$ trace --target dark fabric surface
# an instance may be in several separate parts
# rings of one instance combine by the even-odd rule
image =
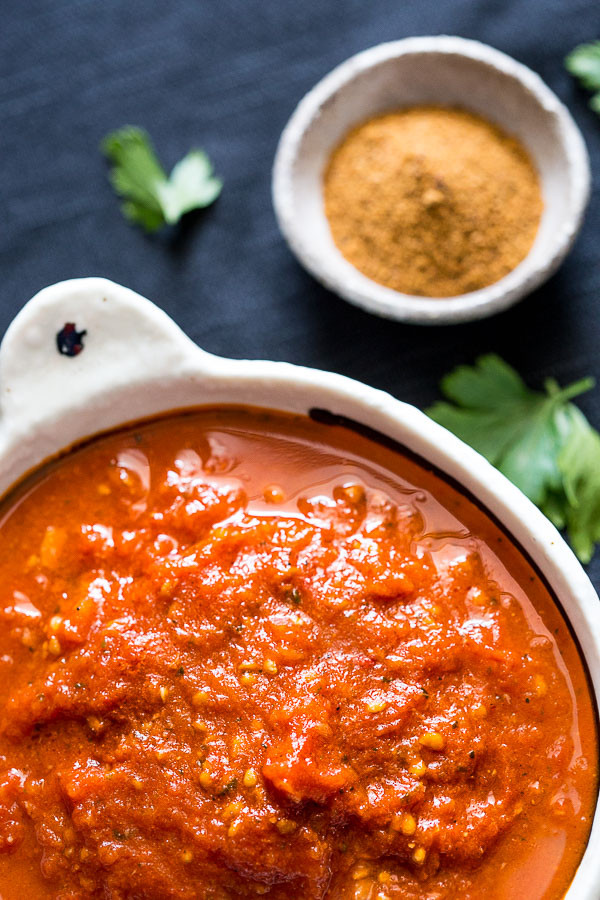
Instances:
[[[205,349],[226,356],[281,359],[345,373],[423,407],[436,397],[439,377],[454,365],[489,350],[500,352],[534,384],[551,374],[563,382],[588,374],[599,376],[598,342],[600,335],[600,119],[587,108],[587,96],[565,72],[561,60],[575,44],[600,36],[597,0],[225,0],[25,0],[3,0],[0,36],[0,195],[2,215],[0,234],[0,334],[26,300],[41,287],[68,277],[103,274],[157,301]],[[432,33],[453,33],[486,41],[537,70],[570,108],[588,141],[594,176],[594,191],[581,237],[557,276],[514,309],[481,323],[424,329],[385,321],[353,308],[317,285],[295,262],[277,230],[270,198],[271,165],[279,134],[299,99],[319,78],[351,54],[387,39]],[[148,237],[125,222],[106,179],[107,169],[97,149],[103,134],[128,122],[148,128],[168,167],[194,145],[206,147],[226,183],[220,200],[175,235]],[[581,401],[587,415],[600,427],[600,387]],[[589,570],[600,587],[600,552]]]

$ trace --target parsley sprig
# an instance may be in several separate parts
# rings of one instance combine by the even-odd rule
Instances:
[[[595,386],[592,378],[584,378],[562,389],[554,379],[546,379],[543,392],[529,389],[516,371],[495,354],[478,358],[473,366],[460,366],[443,378],[439,387],[449,402],[439,401],[427,411],[431,418],[454,433],[481,453],[513,482],[560,528],[566,528],[575,551],[583,562],[590,562],[595,544],[600,541],[600,435],[570,400]]]
[[[199,149],[192,150],[176,165],[168,177],[157,157],[148,134],[138,127],[126,126],[107,135],[102,142],[101,148],[113,165],[110,177],[114,189],[125,201],[122,206],[123,215],[132,222],[141,226],[148,232],[154,232],[166,224],[175,224],[187,212],[210,205],[222,191],[222,181],[214,175],[212,165],[206,153]]]
[[[565,59],[565,66],[570,73],[579,79],[583,87],[594,92],[590,100],[590,106],[596,113],[600,114],[600,39],[592,42],[577,46]]]

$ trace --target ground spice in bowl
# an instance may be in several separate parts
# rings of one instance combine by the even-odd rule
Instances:
[[[539,177],[526,150],[518,141],[484,119],[465,110],[436,107],[414,107],[378,116],[352,130],[333,152],[324,177],[325,210],[334,241],[345,258],[370,279],[402,293],[432,297],[449,297],[471,292],[498,281],[516,267],[529,252],[538,229],[543,206]]]

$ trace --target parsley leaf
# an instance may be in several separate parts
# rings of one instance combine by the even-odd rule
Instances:
[[[564,446],[559,457],[559,463],[564,479],[564,488],[568,503],[565,510],[565,524],[574,548],[581,560],[588,562],[593,555],[595,543],[600,542],[600,434],[591,427],[581,412],[571,405],[572,417],[569,437]]]
[[[511,480],[560,528],[566,528],[576,553],[584,563],[591,559],[595,543],[600,541],[600,435],[591,427],[582,413],[569,400],[593,386],[593,379],[586,378],[562,389],[552,378],[546,381],[544,391],[534,391],[528,388],[516,371],[495,354],[479,357],[474,366],[460,366],[441,380],[441,391],[451,402],[438,402],[427,411],[429,416],[475,448]]]
[[[173,169],[170,176],[166,174],[145,131],[132,126],[126,126],[107,135],[102,142],[101,149],[113,165],[109,178],[115,190],[125,201],[122,206],[123,213],[128,220],[143,227],[147,232],[154,232],[164,225],[177,223],[181,216],[193,209],[205,207],[211,204],[221,192],[223,182],[213,174],[213,167],[207,155],[200,149],[191,150]]]
[[[600,115],[600,39],[593,42],[577,46],[565,59],[565,66],[570,73],[579,79],[583,87],[594,92],[590,100],[590,107]]]

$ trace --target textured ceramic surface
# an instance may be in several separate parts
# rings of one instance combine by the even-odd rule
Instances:
[[[491,511],[528,552],[556,592],[575,631],[588,664],[596,696],[600,698],[600,620],[597,594],[575,556],[548,521],[519,490],[478,454],[416,409],[382,392],[341,376],[280,363],[257,361],[231,361],[207,354],[190,341],[167,315],[139,295],[104,279],[92,278],[63,282],[40,291],[23,309],[8,330],[0,349],[0,489],[3,493],[28,470],[78,440],[130,421],[173,409],[209,404],[246,404],[304,413],[316,406],[349,417],[400,442],[464,486]],[[597,900],[600,881],[600,817],[597,812],[589,845],[567,900]],[[67,321],[86,331],[81,352],[73,357],[58,354],[56,336]]]
[[[565,106],[534,72],[503,53],[478,42],[455,37],[418,37],[379,45],[350,58],[319,82],[298,105],[281,137],[273,170],[273,201],[281,230],[297,258],[318,280],[349,301],[381,315],[410,322],[437,324],[478,319],[510,306],[548,278],[561,263],[577,234],[589,195],[590,173],[588,156],[582,136]],[[463,107],[481,115],[519,138],[530,152],[540,174],[545,208],[535,242],[527,258],[502,280],[484,289],[451,298],[419,298],[394,291],[370,280],[346,261],[334,244],[323,209],[322,176],[330,153],[351,127],[381,112],[423,103]]]

